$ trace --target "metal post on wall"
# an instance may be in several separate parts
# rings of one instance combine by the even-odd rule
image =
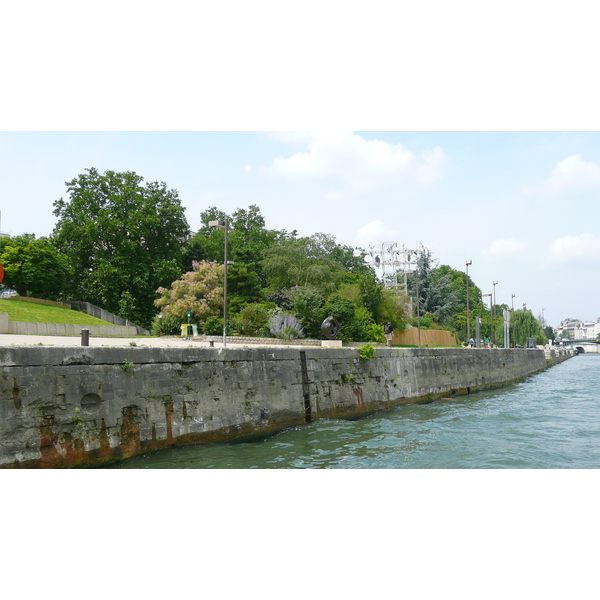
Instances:
[[[224,299],[223,322],[223,346],[226,346],[227,336],[227,287],[228,265],[228,217],[226,217],[224,221],[209,221],[208,223],[209,227],[220,228],[225,229],[224,250]]]
[[[472,260],[467,260],[466,263],[466,301],[467,323],[467,342],[470,338],[470,317],[469,296],[469,283],[468,266],[472,264]]]

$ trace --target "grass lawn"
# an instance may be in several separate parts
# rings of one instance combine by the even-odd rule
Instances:
[[[87,314],[77,311],[58,307],[50,305],[39,304],[25,301],[2,299],[0,302],[0,312],[6,312],[9,316],[9,320],[21,322],[51,323],[70,324],[93,325],[114,325]]]

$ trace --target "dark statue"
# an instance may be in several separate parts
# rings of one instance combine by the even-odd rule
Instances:
[[[336,318],[332,316],[328,316],[323,322],[321,326],[321,330],[326,337],[330,340],[333,340],[339,332],[341,327],[340,323],[338,322]]]

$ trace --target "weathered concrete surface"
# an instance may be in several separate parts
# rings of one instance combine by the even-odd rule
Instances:
[[[5,347],[0,348],[0,467],[62,467],[100,464],[171,445],[224,440],[242,437],[264,435],[310,419],[355,417],[400,404],[431,400],[445,395],[467,393],[505,384],[544,369],[548,364],[543,350],[463,349],[378,349],[370,361],[360,359],[357,348],[191,348]],[[551,358],[553,365],[573,355],[568,350],[556,350]]]

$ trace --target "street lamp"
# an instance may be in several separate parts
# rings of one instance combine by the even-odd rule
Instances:
[[[467,342],[470,338],[470,317],[469,296],[469,285],[468,266],[472,265],[472,260],[467,260],[466,263],[466,300],[467,322]]]
[[[225,229],[224,250],[224,297],[223,320],[223,346],[226,347],[227,329],[227,285],[228,263],[228,218],[226,217],[224,221],[209,221],[209,227]]]
[[[493,281],[493,306],[494,304],[493,315],[494,320],[493,323],[493,343],[495,347],[496,345],[496,334],[495,330],[496,308],[496,294],[495,290],[498,283],[498,281]]]

